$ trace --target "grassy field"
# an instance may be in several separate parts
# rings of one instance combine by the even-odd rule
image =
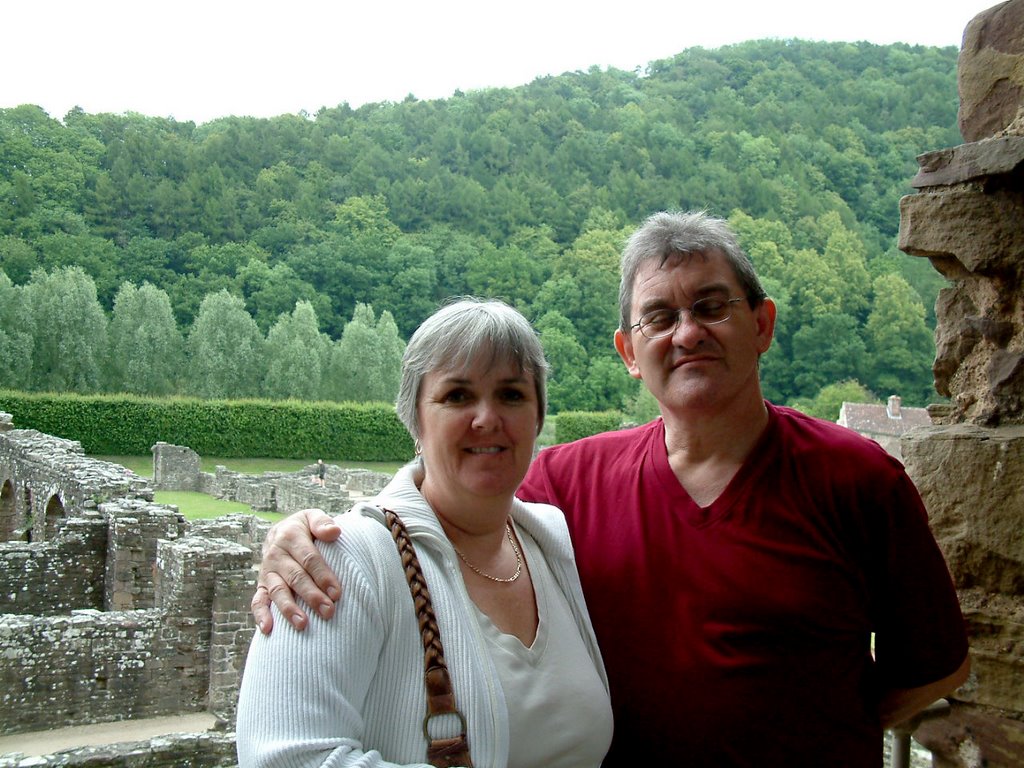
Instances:
[[[253,514],[261,518],[273,522],[283,518],[280,514],[265,512],[255,512],[246,504],[218,499],[203,493],[183,491],[156,491],[153,498],[157,503],[175,506],[188,519],[192,520],[213,518],[232,513]]]
[[[281,519],[282,515],[268,512],[253,512],[247,504],[222,500],[202,493],[181,491],[157,491],[154,495],[155,502],[175,506],[188,519],[205,519],[233,513],[254,514],[266,520],[275,521]],[[214,473],[216,466],[224,466],[229,470],[249,474],[261,474],[265,472],[297,472],[314,461],[265,458],[203,458],[201,460],[201,470]],[[141,477],[153,478],[153,456],[95,456],[94,458],[112,462],[128,468]],[[325,459],[325,463],[332,464],[345,468],[359,468],[393,474],[403,465],[398,462],[374,462],[356,463]]]
[[[214,472],[217,466],[224,466],[230,470],[248,474],[261,474],[265,472],[296,472],[313,463],[315,460],[260,458],[237,458],[201,457],[201,469],[206,472]],[[153,456],[95,456],[94,458],[112,462],[128,468],[140,476],[145,477],[153,477]],[[357,463],[325,458],[325,463],[347,468],[360,468],[393,474],[402,466],[402,462],[367,462]]]

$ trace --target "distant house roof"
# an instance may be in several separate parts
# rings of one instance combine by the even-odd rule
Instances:
[[[902,407],[900,396],[889,396],[887,404],[843,403],[841,409],[838,423],[866,436],[872,437],[891,436],[897,437],[914,427],[932,425],[931,418],[926,408]]]

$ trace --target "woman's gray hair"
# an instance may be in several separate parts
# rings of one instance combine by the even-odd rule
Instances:
[[[705,255],[713,251],[720,251],[732,266],[750,307],[756,308],[767,296],[750,259],[739,245],[734,234],[725,220],[708,215],[705,211],[661,212],[652,215],[631,235],[624,249],[621,260],[621,277],[619,293],[620,329],[625,333],[629,333],[634,283],[641,266],[649,260],[658,259],[660,268],[671,258],[678,256]]]
[[[502,301],[467,297],[446,305],[427,318],[411,336],[403,356],[401,382],[396,404],[397,415],[415,440],[419,438],[418,400],[423,377],[433,371],[460,371],[468,369],[482,362],[487,367],[509,362],[533,378],[538,404],[538,434],[542,426],[546,409],[546,383],[547,365],[538,335],[523,315]]]

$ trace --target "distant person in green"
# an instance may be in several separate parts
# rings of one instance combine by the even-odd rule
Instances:
[[[324,487],[325,483],[326,466],[322,459],[318,459],[316,464],[315,481],[319,486]]]

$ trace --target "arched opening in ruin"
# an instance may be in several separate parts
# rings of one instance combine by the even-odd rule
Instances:
[[[44,538],[49,541],[55,536],[60,522],[65,517],[65,508],[58,495],[54,495],[48,500],[45,510],[45,533]]]
[[[34,517],[33,512],[33,499],[31,490],[27,485],[24,489],[24,499],[25,519],[23,533],[20,539],[27,542],[33,542],[33,536]]]
[[[14,535],[17,525],[15,503],[15,494],[13,485],[10,480],[5,480],[0,490],[0,540],[7,541],[14,539]]]

